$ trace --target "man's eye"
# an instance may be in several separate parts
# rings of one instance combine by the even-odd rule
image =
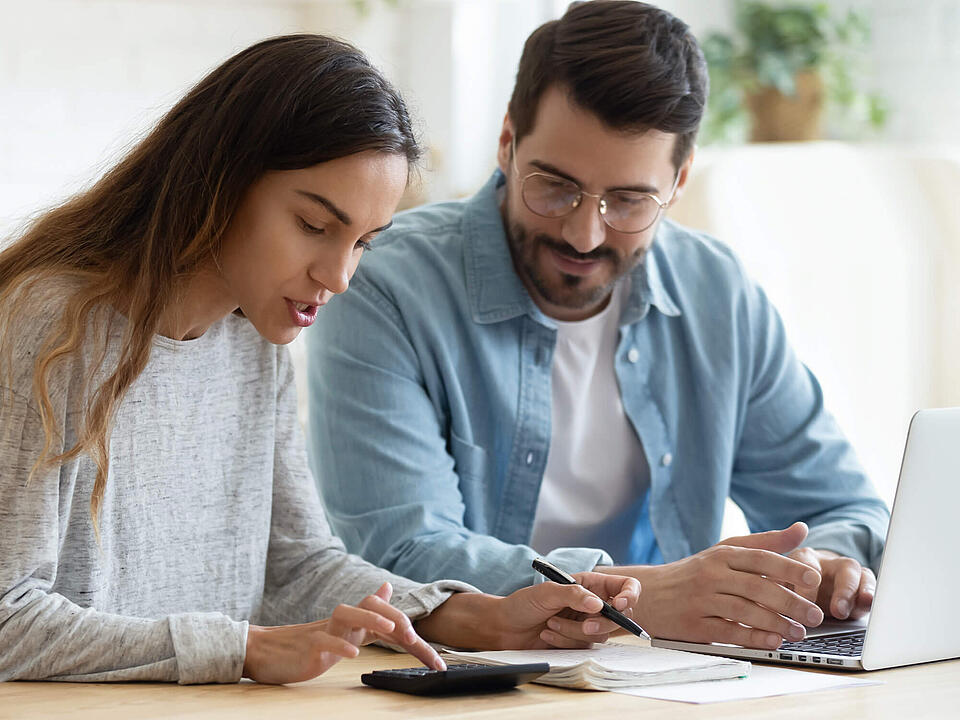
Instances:
[[[543,183],[546,188],[552,191],[569,192],[577,192],[578,190],[577,186],[564,179],[548,177],[544,177]]]
[[[650,205],[655,202],[649,195],[645,194],[630,192],[614,192],[608,194],[608,199],[611,204],[615,204],[633,209],[633,208]]]
[[[314,234],[324,234],[324,229],[316,227],[308,223],[302,218],[298,217],[299,224],[303,230],[309,233]]]

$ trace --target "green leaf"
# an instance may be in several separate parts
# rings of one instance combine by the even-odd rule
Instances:
[[[774,87],[787,95],[795,94],[797,73],[801,71],[817,71],[823,79],[829,114],[844,119],[841,126],[852,135],[859,135],[857,125],[878,128],[886,122],[889,110],[884,100],[863,87],[863,65],[870,35],[870,23],[866,13],[851,9],[843,13],[832,13],[828,2],[734,0],[734,30],[732,34],[711,33],[702,45],[708,65],[711,91],[703,123],[702,137],[704,141],[727,141],[732,138],[745,136],[747,114],[743,104],[744,94],[757,91],[763,87]]]

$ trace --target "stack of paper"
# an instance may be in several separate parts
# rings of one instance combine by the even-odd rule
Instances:
[[[573,688],[601,690],[745,677],[750,673],[750,662],[665,649],[611,643],[607,643],[584,650],[562,650],[558,649],[515,651],[465,652],[444,650],[448,657],[466,662],[491,665],[545,662],[550,664],[550,671],[534,681],[545,684]]]

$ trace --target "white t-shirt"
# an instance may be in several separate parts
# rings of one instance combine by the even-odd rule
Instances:
[[[623,304],[629,293],[629,278],[624,278],[616,287],[607,306],[595,316],[576,322],[557,322],[558,334],[552,369],[551,439],[546,467],[540,490],[530,545],[543,555],[558,547],[596,547],[597,529],[630,507],[649,485],[650,473],[641,442],[624,411],[614,367],[614,360],[619,338],[619,321]]]

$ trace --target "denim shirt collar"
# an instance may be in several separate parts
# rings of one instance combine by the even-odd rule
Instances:
[[[484,324],[504,321],[526,314],[547,327],[556,327],[555,322],[541,311],[532,299],[515,271],[499,206],[498,189],[505,181],[503,174],[497,169],[482,188],[466,202],[463,231],[465,240],[464,254],[466,285],[473,321]],[[633,270],[630,294],[622,312],[620,326],[631,324],[642,320],[652,306],[666,316],[678,316],[682,313],[662,282],[656,252],[658,236],[642,263]]]

